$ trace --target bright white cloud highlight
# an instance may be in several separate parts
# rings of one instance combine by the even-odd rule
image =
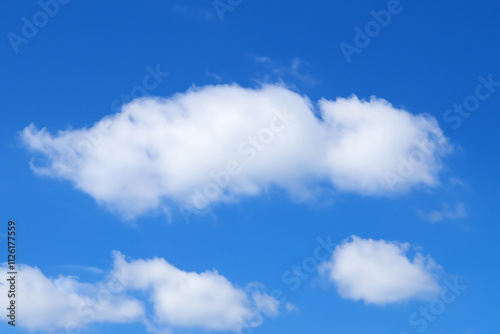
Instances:
[[[114,252],[114,266],[105,279],[93,284],[79,282],[76,277],[62,276],[51,278],[44,275],[38,268],[22,265],[18,269],[18,283],[17,310],[20,321],[15,324],[32,331],[38,330],[46,332],[80,329],[94,323],[119,323],[142,322],[148,329],[161,330],[180,328],[197,328],[214,331],[229,331],[236,332],[242,328],[259,326],[252,319],[264,315],[278,316],[280,306],[279,302],[259,289],[244,289],[234,286],[228,279],[214,271],[207,271],[200,273],[182,271],[160,258],[129,261],[119,252]],[[143,291],[147,296],[147,301],[141,301],[131,295],[134,291]],[[3,280],[0,284],[0,294],[6,297],[9,287]],[[0,267],[0,275],[6,278],[8,269],[5,264]],[[7,307],[7,298],[0,298],[0,305],[5,311]],[[147,314],[145,306],[150,303],[154,314]]]
[[[409,249],[409,244],[381,240],[363,239],[353,235],[350,239],[346,240],[334,250],[331,260],[323,263],[320,267],[320,272],[326,274],[329,280],[337,286],[339,294],[345,298],[356,300],[362,300],[367,303],[377,304],[381,305],[406,300],[412,298],[419,298],[424,299],[433,297],[440,292],[436,273],[440,268],[433,259],[418,252],[411,260],[406,254]]]
[[[125,105],[121,112],[101,120],[89,128],[60,131],[53,136],[44,129],[38,130],[33,124],[24,129],[21,136],[27,147],[42,158],[44,162],[34,161],[31,166],[36,173],[65,179],[110,208],[130,218],[162,206],[181,205],[201,209],[214,202],[233,201],[245,196],[254,196],[272,187],[286,189],[293,197],[305,198],[310,197],[318,183],[327,180],[337,190],[372,195],[381,195],[408,190],[417,185],[433,186],[438,183],[438,173],[442,166],[441,158],[451,148],[434,118],[426,114],[416,115],[394,107],[387,101],[373,97],[368,101],[360,100],[355,96],[333,100],[321,99],[317,107],[320,117],[315,117],[315,108],[308,98],[280,86],[266,85],[259,89],[243,88],[233,84],[194,88],[166,99],[158,98],[142,98]]]

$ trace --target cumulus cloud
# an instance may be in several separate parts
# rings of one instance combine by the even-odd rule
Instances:
[[[273,316],[278,316],[280,305],[278,301],[260,290],[249,290],[236,287],[228,279],[214,271],[198,273],[180,270],[161,258],[127,261],[121,252],[114,252],[114,264],[104,280],[96,283],[80,283],[76,277],[62,276],[51,278],[44,275],[38,268],[22,265],[18,267],[18,283],[17,290],[23,292],[17,295],[18,315],[22,320],[17,325],[32,331],[38,330],[46,332],[81,329],[92,323],[122,323],[143,322],[148,330],[169,330],[177,328],[197,328],[216,331],[237,331],[245,327],[254,327],[258,325],[250,320],[263,313]],[[0,294],[5,297],[10,287],[4,282],[0,282]],[[147,302],[136,299],[134,291],[141,291],[147,295]],[[8,270],[5,264],[0,269],[0,275],[6,278]],[[1,298],[0,303],[2,308],[7,309],[7,298]],[[152,314],[147,314],[146,309],[151,309]],[[146,307],[150,302],[152,307]]]
[[[328,280],[336,285],[339,293],[342,297],[355,300],[362,300],[366,303],[378,304],[380,305],[397,302],[413,298],[425,299],[434,297],[440,290],[437,280],[437,272],[440,268],[433,259],[418,252],[411,260],[406,254],[410,248],[408,243],[391,242],[382,240],[365,239],[354,236],[345,241],[335,249],[330,260],[320,265],[319,271],[327,275]]]
[[[141,320],[144,315],[144,306],[139,301],[121,294],[111,295],[105,284],[92,284],[80,283],[75,277],[67,276],[60,276],[56,278],[46,277],[38,268],[25,265],[20,265],[17,271],[17,291],[16,300],[18,316],[21,320],[16,325],[32,331],[38,330],[48,332],[85,327],[89,323],[103,322],[112,323],[127,323]],[[3,310],[5,310],[9,301],[6,297],[10,288],[10,284],[3,280],[0,284],[0,303]],[[7,266],[3,264],[0,268],[0,277],[9,277]]]
[[[252,319],[257,311],[272,304],[271,309],[274,315],[278,315],[279,301],[262,292],[254,292],[250,297],[245,290],[236,287],[229,281],[215,271],[207,271],[200,273],[182,271],[160,258],[127,262],[122,254],[116,253],[114,266],[117,271],[128,277],[132,277],[130,289],[136,289],[150,291],[154,307],[155,318],[160,322],[171,326],[184,327],[197,327],[211,330],[230,331],[237,331],[248,325],[249,319]]]
[[[124,105],[121,112],[102,119],[89,128],[71,129],[52,134],[31,124],[21,134],[25,145],[36,155],[31,168],[38,174],[67,180],[108,207],[130,218],[157,208],[176,205],[202,209],[215,202],[238,200],[245,196],[254,196],[274,187],[286,190],[294,197],[305,198],[312,196],[319,184],[328,184],[336,190],[372,195],[383,195],[405,191],[419,185],[434,186],[438,183],[438,173],[442,166],[441,157],[450,151],[450,146],[434,118],[426,114],[414,115],[405,110],[396,108],[387,101],[373,97],[369,101],[361,100],[354,96],[333,100],[321,99],[315,107],[308,98],[281,86],[267,85],[254,89],[231,85],[219,85],[192,89],[168,98],[141,98]]]
[[[467,216],[467,215],[464,203],[458,202],[454,207],[450,207],[449,203],[443,203],[440,210],[434,210],[427,213],[420,211],[419,212],[420,217],[425,220],[432,222],[439,222],[445,219],[457,219],[462,218]]]

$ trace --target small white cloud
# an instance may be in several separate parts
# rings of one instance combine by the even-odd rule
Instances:
[[[438,184],[438,174],[442,166],[441,159],[448,151],[450,147],[435,119],[428,115],[413,115],[404,110],[393,107],[388,101],[372,97],[368,102],[354,96],[332,100],[321,99],[318,104],[321,119],[315,116],[315,108],[309,99],[290,90],[276,85],[266,85],[257,89],[243,88],[233,84],[195,88],[167,99],[155,98],[142,98],[125,105],[121,112],[101,120],[89,128],[60,131],[53,136],[44,129],[38,130],[33,124],[23,129],[22,138],[27,147],[35,154],[40,154],[45,161],[43,165],[31,163],[33,170],[38,174],[67,180],[102,204],[128,218],[133,218],[148,211],[178,205],[203,209],[214,202],[231,202],[247,196],[255,196],[273,187],[287,190],[292,196],[301,199],[310,198],[325,179],[336,190],[371,195],[388,195],[409,190],[420,185],[431,186]]]
[[[294,304],[290,302],[286,302],[285,304],[285,308],[287,312],[290,312],[299,310],[297,306]]]
[[[270,57],[266,56],[262,56],[252,55],[254,58],[256,62],[267,64],[272,64],[273,62]]]
[[[114,252],[114,265],[112,270],[108,272],[105,280],[92,284],[79,282],[76,277],[62,276],[55,278],[46,277],[38,268],[22,265],[18,266],[18,295],[19,315],[22,320],[18,325],[31,331],[53,332],[70,329],[82,329],[93,323],[125,323],[142,322],[149,331],[167,333],[176,328],[197,328],[214,331],[229,331],[236,332],[244,327],[260,325],[252,321],[258,312],[264,312],[273,317],[278,316],[280,305],[278,301],[261,291],[257,291],[250,294],[234,285],[227,279],[215,271],[207,271],[200,273],[182,271],[160,258],[132,261],[128,262],[120,252]],[[0,296],[7,296],[8,286],[4,280],[0,284]],[[147,295],[147,301],[139,301],[133,291],[140,291]],[[0,277],[7,277],[7,267],[5,263],[0,268]],[[8,298],[0,298],[0,307],[5,310],[8,302]],[[147,314],[146,309],[151,309],[152,314]],[[151,307],[146,307],[149,302]]]
[[[454,207],[450,207],[449,203],[443,203],[440,210],[434,210],[430,212],[426,213],[419,211],[419,214],[422,219],[432,222],[439,222],[445,219],[457,219],[466,217],[467,215],[464,203],[458,202]]]
[[[363,239],[353,235],[350,239],[346,240],[334,250],[331,260],[323,263],[319,268],[320,272],[326,274],[329,280],[337,286],[339,294],[345,298],[356,300],[362,300],[366,303],[376,304],[380,305],[402,301],[412,298],[430,298],[435,296],[440,290],[435,273],[440,267],[429,257],[424,256],[417,252],[412,260],[406,254],[409,249],[409,244],[405,243],[391,242],[383,240]]]

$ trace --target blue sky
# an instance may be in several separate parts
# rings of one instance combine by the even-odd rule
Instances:
[[[396,1],[223,1],[61,1],[19,2],[0,1],[0,57],[1,154],[3,158],[0,193],[4,226],[0,233],[0,243],[6,245],[7,220],[15,220],[18,227],[19,303],[16,329],[8,325],[3,315],[0,330],[27,333],[64,332],[71,321],[84,333],[282,333],[390,333],[467,334],[494,333],[500,330],[499,198],[500,54],[499,1],[462,2]],[[209,173],[231,175],[230,180],[199,208],[192,194],[214,180]],[[103,293],[121,269],[134,277],[103,302]],[[264,128],[273,139],[252,148],[248,135],[265,137]],[[410,163],[411,171],[397,170],[416,153],[423,163]],[[77,162],[69,167],[67,148],[79,150]],[[229,161],[240,161],[241,171],[229,174]],[[81,302],[88,302],[92,317],[81,313]],[[0,285],[2,304],[6,300],[5,285]],[[421,309],[434,309],[426,320]],[[431,144],[430,154],[417,144]],[[320,258],[316,249],[326,243]],[[68,168],[60,174],[60,161]],[[458,293],[448,287],[456,282]],[[215,307],[200,295],[218,303]]]

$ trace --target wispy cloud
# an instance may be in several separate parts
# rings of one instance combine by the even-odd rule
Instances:
[[[101,275],[105,273],[106,271],[102,269],[95,267],[90,266],[74,265],[61,265],[56,267],[60,268],[64,268],[71,269],[75,270],[88,272]]]
[[[202,7],[184,6],[178,5],[174,5],[173,8],[176,13],[198,19],[207,20],[211,20],[216,18],[215,14],[211,11],[207,9]]]
[[[264,66],[266,70],[263,75],[263,81],[267,82],[280,81],[290,79],[290,81],[298,80],[309,85],[314,85],[318,82],[313,77],[306,72],[306,68],[310,66],[308,63],[298,57],[293,58],[287,66],[267,56],[262,56],[251,54],[255,61],[255,62]]]
[[[450,207],[449,203],[443,203],[440,209],[431,211],[427,213],[420,211],[418,212],[420,217],[425,220],[432,222],[439,222],[443,220],[448,219],[452,220],[466,217],[467,215],[464,203],[458,202],[454,207]]]
[[[465,183],[461,180],[457,178],[453,177],[452,177],[448,179],[450,180],[449,181],[450,185],[455,186],[463,186],[464,184]]]
[[[205,73],[206,76],[211,78],[215,80],[218,83],[222,83],[223,81],[223,77],[220,75],[214,72],[208,71],[208,69]]]

